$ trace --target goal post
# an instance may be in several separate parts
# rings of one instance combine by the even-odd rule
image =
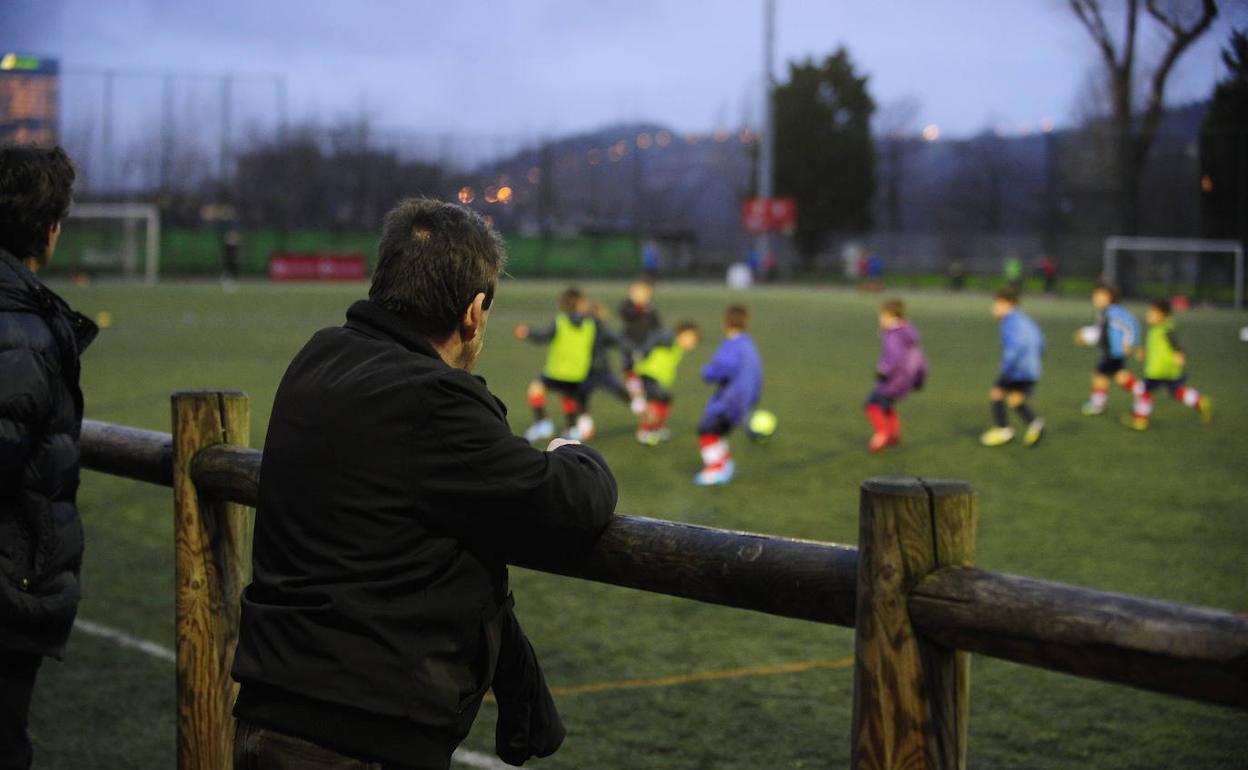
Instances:
[[[1242,310],[1244,299],[1244,252],[1242,244],[1233,240],[1216,240],[1208,239],[1112,236],[1105,239],[1103,253],[1103,272],[1106,279],[1117,284],[1121,279],[1119,259],[1119,252],[1145,252],[1171,254],[1181,254],[1197,257],[1203,254],[1216,253],[1226,254],[1233,259],[1233,288],[1235,309]]]
[[[158,205],[146,203],[107,203],[83,202],[73,204],[67,217],[72,219],[105,223],[111,231],[120,227],[120,236],[108,239],[109,243],[92,244],[90,234],[81,239],[80,251],[75,260],[80,265],[87,267],[103,265],[119,269],[124,278],[130,279],[138,273],[139,252],[142,252],[142,274],[144,283],[154,285],[158,279],[161,223]],[[141,245],[138,230],[142,228]]]

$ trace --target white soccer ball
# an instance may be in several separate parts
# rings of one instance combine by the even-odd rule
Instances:
[[[1078,332],[1078,339],[1082,344],[1090,346],[1098,343],[1100,336],[1100,327],[1093,325],[1080,328]]]
[[[1239,336],[1241,341],[1248,342],[1248,326],[1245,326],[1240,329]]]

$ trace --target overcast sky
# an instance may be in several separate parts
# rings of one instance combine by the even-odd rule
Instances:
[[[550,134],[597,127],[619,120],[654,120],[691,132],[757,120],[762,51],[762,0],[561,0],[427,1],[215,0],[208,2],[141,0],[0,0],[0,47],[59,57],[66,69],[135,68],[189,72],[285,75],[292,118],[331,119],[366,107],[382,125],[418,131],[488,134]],[[1095,59],[1090,41],[1062,0],[778,0],[776,70],[782,77],[786,60],[825,54],[845,44],[882,108],[908,97],[920,104],[916,125],[938,124],[945,135],[967,135],[987,127],[1034,128],[1045,118],[1068,124]],[[1169,89],[1171,104],[1207,97],[1222,71],[1217,55],[1232,26],[1248,27],[1248,2],[1223,0],[1223,13],[1210,34],[1183,58]]]

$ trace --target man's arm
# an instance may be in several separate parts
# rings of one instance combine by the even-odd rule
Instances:
[[[420,430],[438,438],[438,450],[419,457],[417,487],[421,513],[430,524],[460,537],[494,544],[507,550],[536,548],[583,549],[596,540],[614,512],[618,494],[615,479],[600,453],[584,445],[566,445],[545,453],[512,433],[484,386],[467,373],[457,370],[438,377],[428,396],[428,424]]]
[[[21,474],[31,453],[31,438],[35,427],[45,422],[52,409],[50,388],[45,371],[33,351],[23,346],[0,350],[0,369],[4,374],[0,379],[0,478],[7,478]]]

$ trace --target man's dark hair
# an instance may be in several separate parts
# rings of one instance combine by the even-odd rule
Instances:
[[[996,291],[994,295],[996,299],[1002,300],[1016,306],[1020,303],[1021,294],[1018,288],[1014,287],[1006,287]]]
[[[567,313],[573,313],[577,311],[579,306],[585,298],[583,293],[577,287],[569,287],[562,292],[559,299],[558,304],[560,311]]]
[[[45,147],[9,144],[0,147],[0,248],[19,259],[43,259],[47,248],[50,229],[68,214],[75,172],[68,156],[60,147]]]
[[[1170,300],[1159,298],[1150,302],[1151,307],[1159,311],[1165,316],[1169,317],[1172,313],[1172,306]]]
[[[743,331],[748,330],[749,312],[745,306],[738,304],[734,304],[727,307],[724,312],[723,319],[724,326],[730,329],[735,329]]]
[[[505,246],[496,231],[474,212],[464,207],[426,198],[409,198],[399,202],[385,217],[378,252],[378,264],[373,274],[369,295],[370,300],[401,316],[428,339],[443,340],[453,331],[476,294],[484,292],[488,309],[506,262]]]

